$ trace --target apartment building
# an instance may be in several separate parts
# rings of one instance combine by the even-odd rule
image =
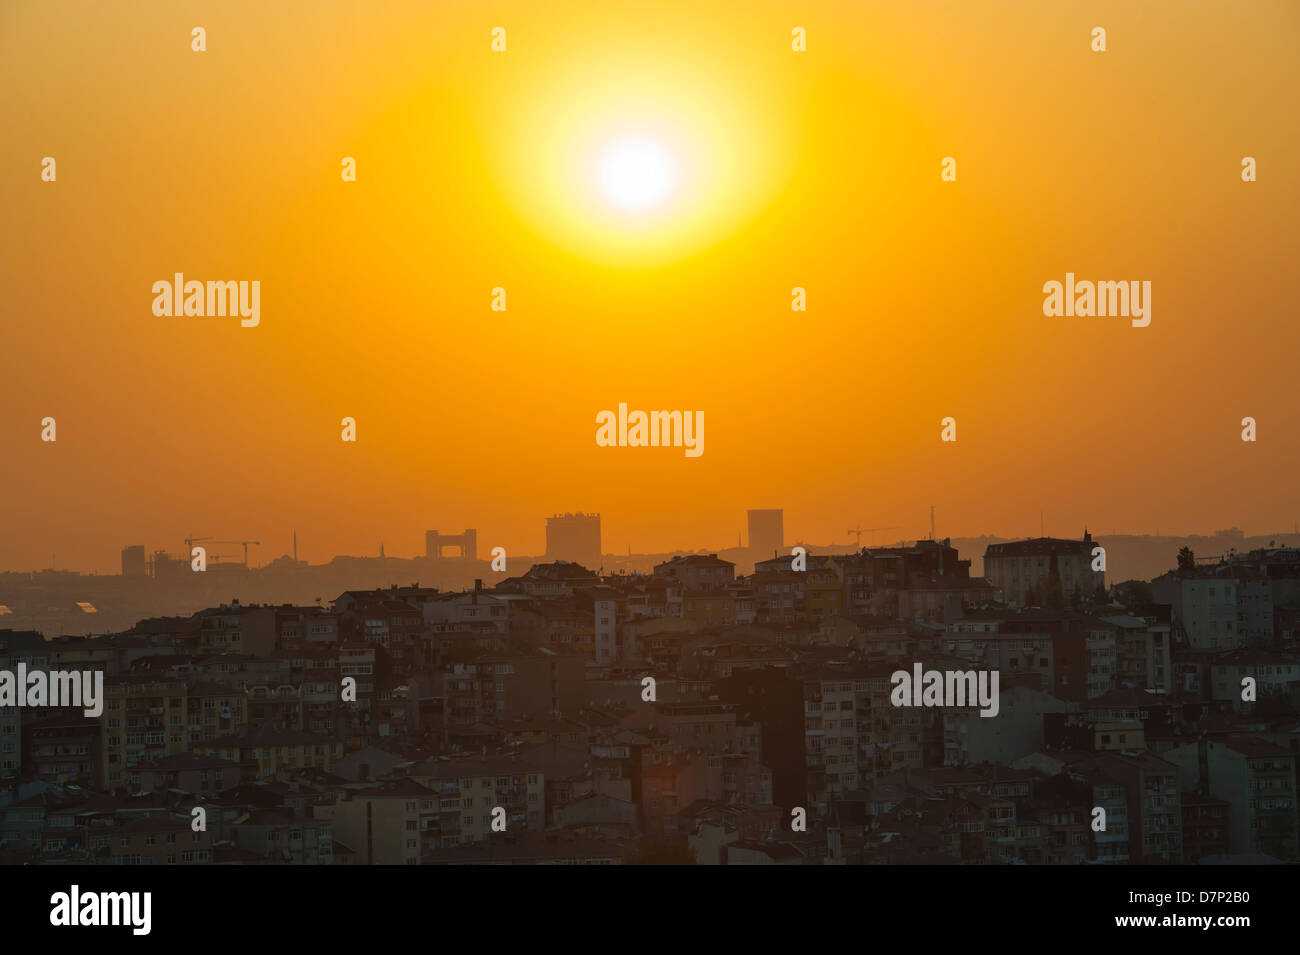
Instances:
[[[104,711],[100,718],[102,759],[99,769],[97,785],[101,790],[112,791],[124,787],[129,773],[142,763],[155,761],[186,751],[189,745],[188,715],[188,687],[182,678],[145,673],[124,676],[106,684]]]

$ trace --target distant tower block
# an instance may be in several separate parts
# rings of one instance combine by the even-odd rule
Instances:
[[[426,558],[435,559],[444,559],[443,549],[447,547],[455,547],[459,549],[461,558],[472,561],[477,559],[477,534],[475,529],[467,529],[462,535],[442,535],[436,530],[426,531]]]
[[[580,564],[590,570],[599,570],[603,562],[600,518],[599,514],[587,514],[579,512],[553,516],[547,519],[546,530],[546,560],[566,560]]]
[[[126,577],[143,577],[147,576],[145,549],[143,545],[129,545],[121,549],[121,576]]]
[[[754,551],[768,557],[784,549],[783,526],[783,509],[749,509],[748,513],[749,548]]]

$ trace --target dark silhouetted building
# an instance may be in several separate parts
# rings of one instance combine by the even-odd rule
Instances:
[[[121,549],[121,573],[123,577],[147,577],[147,569],[144,545],[129,545]]]
[[[442,535],[436,530],[426,531],[426,558],[439,559],[443,557],[442,549],[452,546],[459,547],[461,558],[472,561],[477,560],[477,535],[475,529],[467,529],[462,535]]]
[[[567,513],[548,518],[546,530],[546,558],[550,561],[563,560],[581,564],[590,568],[599,568],[603,564],[600,522],[599,514]]]
[[[750,549],[765,556],[775,553],[783,549],[783,509],[749,509],[748,514],[748,540]]]

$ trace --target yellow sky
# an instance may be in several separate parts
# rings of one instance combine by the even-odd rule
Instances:
[[[599,510],[609,551],[733,545],[748,507],[784,507],[787,538],[845,542],[857,522],[923,536],[934,503],[941,535],[1037,533],[1043,508],[1049,532],[1281,530],[1300,515],[1291,491],[1300,444],[1300,402],[1295,393],[1300,9],[1293,3],[725,3],[702,0],[631,3],[207,3],[14,0],[0,5],[0,310],[5,344],[0,350],[0,568],[72,567],[112,572],[124,543],[179,550],[185,534],[260,538],[263,559],[285,552],[296,527],[313,562],[341,553],[419,554],[425,529],[478,528],[481,547],[539,554],[548,513]],[[605,143],[629,132],[661,139],[682,163],[683,189],[650,217],[612,215],[591,196],[589,164]],[[1044,317],[1042,285],[1070,271],[1082,279],[1151,281],[1152,325],[1139,329],[1120,319]],[[704,411],[706,452],[597,447],[595,415],[625,400],[632,408]],[[179,272],[195,280],[260,280],[262,322],[153,316],[151,284]],[[940,418],[957,418],[958,442],[940,443]],[[1241,182],[1241,157],[1257,157],[1259,181]],[[1258,443],[1239,440],[1245,415],[1258,419]],[[358,182],[340,180],[341,157],[356,157]],[[793,286],[807,288],[808,312],[790,311]],[[957,182],[940,182],[942,157],[957,158]],[[358,442],[340,441],[342,417],[357,419]],[[57,443],[39,440],[44,416],[57,418]],[[1091,52],[1089,32],[1107,28],[1107,52]],[[40,181],[43,156],[56,157],[57,182]],[[790,51],[793,26],[807,30],[807,52]],[[191,51],[192,27],[206,28],[207,52]],[[507,311],[491,311],[492,288],[507,289]],[[494,26],[506,28],[506,52],[490,50]]]

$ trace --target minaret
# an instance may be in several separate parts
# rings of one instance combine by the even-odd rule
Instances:
[[[293,533],[293,559],[296,565],[298,559],[297,541],[296,534],[296,528]]]

